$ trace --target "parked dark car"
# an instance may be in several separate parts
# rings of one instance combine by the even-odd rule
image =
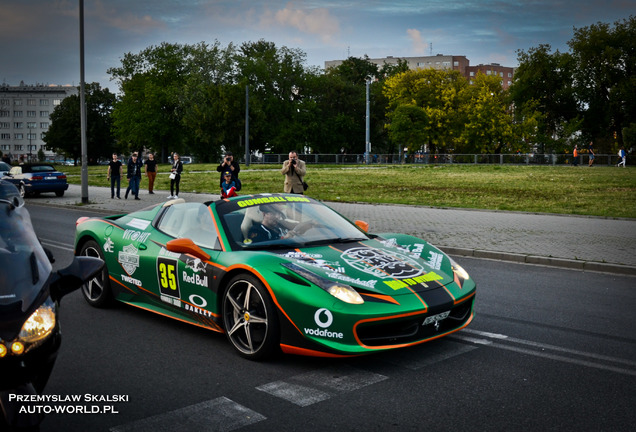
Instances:
[[[37,194],[47,192],[55,192],[56,196],[62,197],[68,188],[67,178],[65,174],[56,170],[53,165],[45,163],[30,163],[12,167],[11,168],[8,175],[2,179],[12,183],[19,189],[20,193],[23,197],[33,194]]]
[[[8,164],[4,162],[0,161],[0,177],[5,176],[7,175],[11,168],[12,167]]]

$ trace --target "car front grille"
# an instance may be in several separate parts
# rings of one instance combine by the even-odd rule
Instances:
[[[356,329],[357,337],[364,345],[373,347],[398,345],[427,340],[448,332],[462,327],[470,318],[474,297],[452,308],[448,317],[436,323],[422,325],[427,317],[435,315],[444,311],[429,312],[428,314],[404,318],[390,319],[362,323]]]

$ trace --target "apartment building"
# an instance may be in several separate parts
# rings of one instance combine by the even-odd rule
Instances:
[[[50,116],[55,108],[64,98],[78,93],[77,87],[72,86],[48,85],[39,84],[27,85],[21,82],[19,86],[11,86],[5,83],[0,84],[0,151],[3,155],[8,154],[12,161],[29,161],[38,159],[38,151],[43,150],[46,159],[54,159],[54,153],[45,149],[45,143],[43,137],[50,125]]]
[[[369,61],[381,67],[385,64],[397,64],[399,60],[405,60],[411,70],[430,68],[440,70],[454,70],[458,71],[472,83],[475,76],[480,72],[489,75],[495,75],[501,78],[502,88],[507,89],[512,84],[515,68],[503,66],[496,63],[486,65],[482,64],[475,66],[470,66],[470,61],[464,56],[459,56],[438,54],[434,56],[406,57],[396,57],[390,56],[382,58],[368,58]],[[332,67],[336,67],[342,64],[344,60],[333,60],[325,62],[325,69]]]
[[[465,74],[464,74],[471,84],[472,84],[475,77],[478,73],[482,73],[486,75],[491,75],[499,77],[504,89],[508,89],[512,85],[515,68],[503,66],[497,63],[492,63],[488,64],[480,64],[476,66],[468,66]]]

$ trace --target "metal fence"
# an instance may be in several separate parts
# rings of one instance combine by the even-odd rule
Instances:
[[[395,154],[374,154],[368,156],[364,154],[300,154],[299,158],[303,160],[308,164],[332,164],[336,165],[357,164],[367,164],[374,165],[389,164],[428,164],[501,165],[507,164],[518,165],[572,165],[574,161],[572,154],[432,154],[423,154],[418,153],[405,155]],[[251,164],[281,164],[288,158],[288,154],[265,154],[258,157],[252,155]],[[617,155],[595,154],[595,165],[605,165],[610,166],[618,164],[620,160]],[[588,164],[589,154],[582,154],[577,157],[579,165]]]

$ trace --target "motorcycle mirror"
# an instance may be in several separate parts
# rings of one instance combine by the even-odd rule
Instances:
[[[50,292],[51,298],[55,301],[59,301],[63,296],[72,292],[79,288],[85,283],[97,275],[104,268],[104,261],[98,258],[82,256],[76,256],[68,267],[58,270],[57,274],[58,278],[55,282],[51,284]]]

